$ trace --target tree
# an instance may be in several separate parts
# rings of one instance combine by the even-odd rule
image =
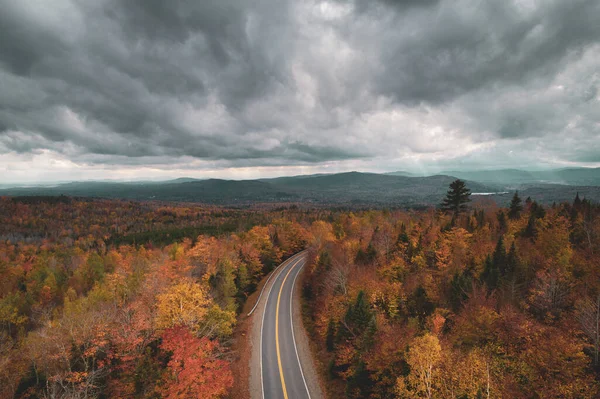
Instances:
[[[362,335],[362,334],[368,326],[373,315],[370,309],[370,305],[368,301],[365,297],[364,291],[360,290],[358,294],[355,303],[350,305],[343,319],[340,321],[341,325],[337,332],[337,337],[338,341],[349,336],[353,338],[357,338]]]
[[[516,220],[519,219],[522,209],[523,211],[522,201],[518,194],[518,190],[514,194],[509,207],[508,217],[512,220]]]
[[[198,331],[212,304],[212,300],[208,296],[205,289],[199,284],[188,281],[172,286],[164,293],[157,296],[158,302],[157,327],[162,329],[169,328],[179,325],[185,325],[193,331]]]
[[[506,230],[507,228],[506,216],[504,212],[505,211],[500,210],[497,214],[498,224],[498,228],[502,235]]]
[[[364,361],[360,360],[356,366],[353,373],[350,376],[347,381],[346,390],[346,397],[351,398],[362,398],[370,396],[368,393],[371,382],[369,378],[369,374],[366,368]]]
[[[331,319],[330,317],[329,322],[327,327],[326,338],[326,350],[330,352],[334,350],[335,338],[335,323],[332,317]]]
[[[484,265],[484,269],[481,275],[482,282],[485,282],[489,290],[494,290],[498,285],[500,274],[498,269],[494,263],[491,256],[489,254],[485,260]]]
[[[224,259],[217,264],[217,272],[215,277],[216,299],[225,310],[230,311],[235,311],[237,307],[235,296],[237,292],[233,265],[229,259]]]
[[[600,294],[594,301],[586,297],[578,306],[578,318],[582,329],[589,339],[593,346],[594,363],[595,367],[599,365],[600,339]]]
[[[233,385],[233,376],[227,362],[217,357],[220,348],[218,343],[207,338],[196,338],[187,327],[178,326],[164,331],[160,348],[172,354],[167,365],[171,373],[165,378],[165,386],[161,389],[165,399],[194,398],[222,398]]]
[[[573,207],[578,211],[581,206],[582,202],[579,196],[579,192],[577,192],[576,196],[573,203]]]
[[[405,382],[403,381],[398,384],[398,392],[401,398],[405,394],[406,390],[415,394],[416,397],[422,397],[430,399],[434,396],[434,384],[438,366],[440,362],[442,353],[440,343],[437,337],[428,333],[423,336],[415,338],[410,347],[407,358],[407,362],[411,370]]]
[[[450,184],[450,188],[447,193],[445,198],[442,203],[441,206],[442,211],[447,212],[452,212],[454,217],[456,217],[462,212],[466,211],[468,208],[467,204],[470,202],[470,198],[471,192],[466,186],[465,182],[459,179],[458,179]]]

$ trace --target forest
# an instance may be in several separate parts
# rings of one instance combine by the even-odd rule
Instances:
[[[284,259],[306,248],[309,258],[302,282],[304,323],[312,340],[312,346],[329,398],[596,398],[600,393],[600,224],[600,207],[578,196],[573,202],[544,206],[529,198],[522,202],[516,194],[509,208],[500,208],[491,200],[458,206],[453,214],[432,207],[425,210],[343,210],[294,206],[260,206],[237,209],[186,203],[144,202],[63,197],[0,197],[0,398],[101,398],[226,398],[235,382],[231,366],[239,359],[230,347],[241,307],[263,278]]]
[[[153,398],[224,397],[234,383],[230,366],[236,356],[230,352],[230,343],[240,305],[262,277],[285,258],[306,247],[309,235],[306,229],[319,214],[302,212],[294,206],[244,211],[203,206],[54,197],[2,198],[0,204],[0,398],[93,398],[126,397]]]
[[[451,215],[431,209],[423,212],[395,212],[373,211],[340,215],[333,223],[321,222],[320,234],[314,238],[310,248],[312,263],[304,280],[303,293],[306,303],[305,324],[309,325],[330,398],[599,398],[600,291],[600,208],[577,196],[574,201],[546,208],[528,198],[524,203],[515,194],[510,208],[499,208],[492,204]]]

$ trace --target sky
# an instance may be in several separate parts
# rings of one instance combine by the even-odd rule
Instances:
[[[111,179],[121,180],[162,179],[184,176],[232,178],[236,179],[357,170],[380,172],[402,170],[425,174],[445,170],[600,166],[600,2],[596,0],[298,0],[93,0],[0,0],[0,183]]]

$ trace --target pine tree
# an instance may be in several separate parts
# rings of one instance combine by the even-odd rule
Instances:
[[[399,234],[397,242],[400,243],[408,243],[409,241],[409,237],[407,233],[406,227],[404,223],[402,223],[401,228],[400,234]]]
[[[351,322],[362,331],[367,327],[372,317],[370,306],[367,299],[365,297],[364,291],[361,290],[358,294],[355,304],[352,308],[351,317]]]
[[[533,214],[529,217],[527,226],[525,228],[522,233],[523,236],[529,238],[533,239],[535,238],[537,234],[536,223],[535,224],[536,219],[534,215]]]
[[[581,206],[582,201],[581,200],[579,196],[579,193],[577,192],[576,196],[573,203],[573,207],[578,210]]]
[[[327,329],[326,336],[326,345],[327,351],[331,352],[332,351],[334,350],[335,338],[336,333],[335,332],[335,323],[332,318],[330,318]]]
[[[363,351],[368,351],[373,345],[375,341],[375,336],[377,332],[377,325],[375,317],[371,317],[371,319],[363,335],[362,340],[362,347]]]
[[[498,271],[500,276],[504,276],[506,273],[506,251],[504,243],[503,237],[501,236],[498,241],[494,252],[492,256],[492,260],[494,268]]]
[[[489,290],[493,290],[493,289],[497,288],[499,279],[499,271],[495,266],[491,256],[488,255],[485,260],[483,272],[481,276],[482,279],[486,284]]]
[[[346,398],[363,398],[370,396],[368,394],[371,383],[368,371],[364,362],[365,361],[359,360],[357,365],[354,371],[347,380],[346,391]]]
[[[355,303],[350,305],[349,306],[343,319],[340,323],[337,329],[336,342],[340,342],[351,337],[358,337],[363,333],[369,324],[373,316],[370,309],[370,305],[365,297],[364,291],[360,290],[358,294]]]
[[[541,219],[545,217],[546,212],[543,206],[539,204],[535,201],[533,201],[530,208],[530,213],[534,218]]]
[[[454,311],[458,311],[465,300],[468,299],[468,294],[472,289],[472,277],[468,271],[461,273],[456,273],[451,281],[450,286],[450,303]]]
[[[514,194],[510,204],[508,215],[509,219],[514,220],[515,220],[519,219],[521,212],[523,209],[521,198],[518,196],[518,192],[517,190]]]
[[[504,233],[506,231],[507,227],[506,217],[504,212],[501,209],[497,214],[497,218],[499,223],[498,227],[500,232]]]
[[[506,257],[506,272],[505,270],[506,275],[512,277],[517,271],[519,267],[519,261],[514,240],[513,242]]]
[[[454,217],[458,216],[462,212],[466,211],[468,208],[467,204],[470,202],[470,198],[471,192],[466,186],[465,182],[459,179],[450,184],[450,188],[447,193],[445,198],[442,203],[441,206],[442,211],[447,212],[452,212]]]

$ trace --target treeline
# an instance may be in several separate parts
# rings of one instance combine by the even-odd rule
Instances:
[[[310,246],[311,263],[303,284],[303,294],[306,304],[305,321],[315,342],[330,398],[599,398],[600,295],[600,207],[578,197],[572,202],[545,208],[529,198],[522,202],[516,193],[509,209],[492,205],[468,211],[461,200],[445,202],[449,214],[433,210],[410,212],[371,211],[338,215],[330,222],[320,222],[320,232]]]
[[[311,216],[294,209],[265,210],[260,212],[159,204],[96,200],[25,201],[2,198],[0,202],[0,223],[3,233],[0,248],[0,397],[40,397],[87,398],[127,397],[151,398],[224,397],[233,383],[230,365],[234,358],[228,349],[238,310],[263,276],[285,258],[303,249],[311,237],[306,227]],[[175,231],[219,233],[212,235],[164,234],[166,225],[177,226]],[[141,238],[133,245],[120,245],[130,236]],[[244,225],[251,223],[254,227],[234,230],[237,221]],[[125,235],[112,236],[118,231],[129,232]]]

